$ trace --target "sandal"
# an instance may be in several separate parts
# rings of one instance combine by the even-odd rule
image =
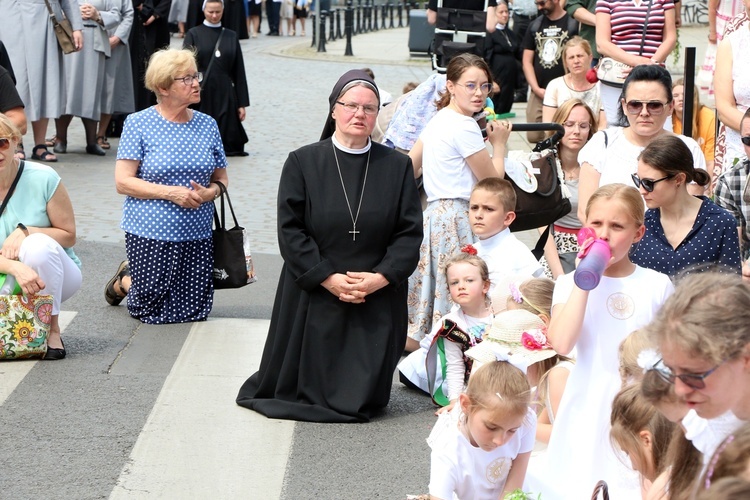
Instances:
[[[111,147],[111,146],[108,142],[107,138],[103,136],[98,136],[96,140],[98,145],[103,149],[108,151]]]
[[[110,305],[115,306],[119,305],[126,296],[128,294],[121,295],[116,292],[114,286],[116,282],[122,291],[122,279],[126,276],[130,276],[129,267],[129,262],[125,259],[119,266],[116,273],[109,281],[105,287],[104,296],[105,294],[105,299]]]
[[[43,144],[34,146],[32,153],[32,159],[34,160],[48,162],[57,162],[58,160],[56,156],[48,151],[47,146]]]

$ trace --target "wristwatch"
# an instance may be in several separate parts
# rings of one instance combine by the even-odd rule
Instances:
[[[22,223],[18,223],[17,228],[21,230],[27,236],[29,236],[29,231],[27,227]]]

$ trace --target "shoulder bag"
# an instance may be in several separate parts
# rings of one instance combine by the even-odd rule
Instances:
[[[610,57],[602,57],[597,68],[597,78],[604,83],[610,86],[617,87],[622,87],[627,76],[622,73],[631,71],[632,66],[626,64],[618,61]],[[653,0],[649,0],[646,17],[642,33],[642,38],[638,55],[642,57],[644,48],[645,41]]]
[[[44,0],[49,13],[49,17],[52,22],[54,31],[59,45],[65,55],[76,51],[75,43],[73,37],[72,25],[68,19],[63,19],[58,21],[52,9],[48,0]]]
[[[214,289],[240,288],[255,281],[250,254],[245,251],[246,231],[239,225],[225,185],[220,182],[214,181],[220,188],[221,192],[219,204],[221,216],[215,205],[213,214],[215,226],[212,235],[214,250],[213,279]],[[231,228],[227,228],[225,218],[225,198],[235,225]]]
[[[6,295],[0,295],[0,360],[24,359],[45,356],[47,349],[47,340],[51,323],[52,307],[52,295],[42,295],[26,296],[21,294],[16,283],[16,294]],[[19,165],[17,174],[0,208],[0,216],[3,213],[18,183],[24,168],[23,159]],[[7,275],[0,274],[0,288],[5,282]]]

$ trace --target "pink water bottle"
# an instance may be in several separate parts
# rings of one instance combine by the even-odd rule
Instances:
[[[574,273],[574,281],[577,286],[584,290],[591,290],[597,287],[599,283],[607,264],[611,257],[611,252],[608,243],[599,239],[595,239],[590,245],[584,257],[582,257]],[[595,232],[589,228],[583,228],[577,233],[577,239],[580,246],[588,238],[595,238]]]

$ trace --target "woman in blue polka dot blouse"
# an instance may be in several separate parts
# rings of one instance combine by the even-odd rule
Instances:
[[[213,250],[211,234],[213,201],[219,194],[218,181],[228,185],[227,163],[217,124],[214,119],[188,107],[200,101],[200,84],[201,78],[192,51],[168,49],[157,52],[151,57],[145,76],[146,87],[156,94],[157,105],[129,116],[125,122],[118,150],[115,177],[117,192],[126,195],[121,226],[126,233],[126,249],[128,260],[121,263],[115,275],[105,287],[105,299],[112,305],[118,305],[126,296],[129,313],[145,323],[156,324],[198,321],[205,320],[211,311],[214,293],[212,278]]]
[[[720,207],[704,196],[691,196],[686,185],[693,181],[700,186],[706,186],[710,180],[705,170],[695,168],[691,151],[679,137],[669,134],[654,139],[642,152],[638,158],[637,174],[632,174],[632,179],[644,198],[647,208],[645,218],[646,234],[632,249],[630,256],[633,263],[673,276],[681,272],[687,273],[712,267],[705,264],[719,265],[719,271],[740,272],[740,250],[735,218],[726,210]]]

